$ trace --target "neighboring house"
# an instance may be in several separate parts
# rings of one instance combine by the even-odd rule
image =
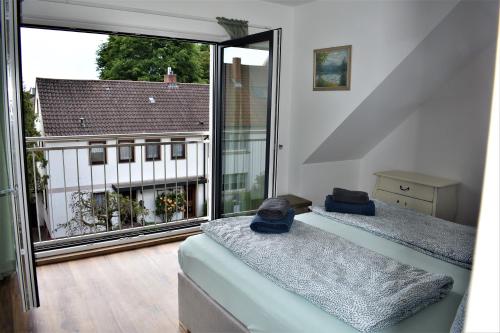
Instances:
[[[175,83],[175,75],[167,75],[164,83],[133,81],[69,80],[37,78],[36,83],[35,111],[38,115],[38,126],[42,136],[56,138],[42,142],[48,164],[44,170],[49,176],[46,189],[39,199],[39,210],[40,224],[45,223],[51,239],[75,234],[75,230],[69,231],[64,224],[74,216],[72,209],[72,196],[76,193],[92,193],[96,204],[104,205],[104,193],[117,192],[132,199],[150,210],[148,215],[132,219],[138,224],[151,224],[165,221],[165,217],[155,215],[155,198],[163,193],[182,193],[187,199],[187,209],[179,209],[172,215],[171,220],[204,216],[207,197],[206,185],[208,144],[203,142],[209,129],[209,85]],[[136,145],[116,148],[116,143]],[[121,223],[115,215],[113,225]],[[171,145],[162,142],[180,142]]]
[[[45,139],[39,143],[49,164],[41,171],[49,175],[46,187],[38,201],[39,225],[46,226],[50,238],[66,237],[83,233],[110,230],[75,230],[67,225],[70,220],[79,218],[75,209],[75,193],[89,194],[98,205],[106,205],[106,193],[119,193],[146,208],[149,214],[131,217],[131,226],[206,216],[209,191],[208,177],[210,149],[208,141],[210,110],[210,86],[206,84],[191,84],[177,83],[174,74],[165,75],[165,82],[89,80],[36,79],[35,111],[38,116],[38,130]],[[228,64],[227,91],[225,98],[224,140],[222,150],[223,170],[221,199],[224,215],[256,209],[263,197],[266,159],[267,89],[263,88],[267,80],[265,67],[250,73],[248,65]],[[163,193],[183,195],[187,206],[177,207],[172,215],[156,214],[156,201]],[[117,215],[110,219],[114,228],[128,228]],[[92,210],[92,216],[99,216]]]

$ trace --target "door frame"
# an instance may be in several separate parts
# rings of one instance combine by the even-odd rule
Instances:
[[[225,69],[223,55],[223,49],[227,47],[237,47],[259,42],[269,41],[269,62],[267,108],[266,148],[265,181],[264,198],[275,195],[276,188],[277,140],[277,129],[279,102],[280,43],[281,35],[281,29],[274,29],[250,35],[237,39],[217,43],[213,57],[214,69],[213,100],[212,158],[212,192],[211,219],[216,219],[222,217],[222,202],[221,198],[222,190],[223,170],[222,157],[222,135],[224,119],[224,111]],[[271,157],[271,148],[274,151]]]
[[[26,311],[39,306],[39,298],[34,251],[29,222],[27,179],[27,166],[25,162],[26,142],[25,143],[24,113],[22,107],[23,90],[20,57],[21,53],[20,34],[21,2],[17,0],[4,0],[1,5],[1,15],[2,49],[1,73],[5,86],[2,96],[5,110],[6,149],[9,179],[9,185],[11,189],[11,199],[12,215],[16,248],[16,268],[24,311]]]

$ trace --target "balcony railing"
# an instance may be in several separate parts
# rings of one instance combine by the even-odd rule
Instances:
[[[60,137],[33,137],[27,139],[28,161],[31,165],[28,174],[32,195],[32,220],[33,237],[36,249],[40,249],[66,246],[71,243],[83,243],[111,237],[120,238],[125,234],[144,233],[196,225],[207,218],[209,191],[208,185],[209,143],[207,132],[177,133]],[[185,141],[173,141],[182,137]],[[160,142],[150,142],[151,138]]]

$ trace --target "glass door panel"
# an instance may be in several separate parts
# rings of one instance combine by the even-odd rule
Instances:
[[[263,200],[268,196],[270,149],[271,103],[273,68],[273,31],[250,36],[242,39],[225,43],[219,47],[219,101],[218,138],[217,142],[220,162],[218,171],[219,177],[219,190],[215,197],[219,204],[217,217],[221,217],[246,214],[256,210]]]
[[[8,178],[7,182],[1,182],[0,197],[10,199],[10,207],[9,212],[1,212],[0,217],[9,219],[1,222],[13,224],[17,276],[24,310],[28,310],[38,306],[39,302],[36,278],[36,269],[30,234],[27,203],[27,191],[25,175],[25,154],[21,97],[22,86],[20,80],[19,50],[18,37],[19,33],[18,18],[19,2],[15,0],[2,0],[0,7],[0,84],[1,88],[0,103],[0,128],[2,149],[0,150],[6,163],[2,163],[1,168],[2,178]]]

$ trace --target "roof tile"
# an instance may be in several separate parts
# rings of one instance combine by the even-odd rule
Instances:
[[[50,136],[150,133],[173,132],[207,131],[209,127],[209,84],[192,84],[178,83],[176,88],[169,87],[167,83],[139,81],[83,80],[72,80],[37,78],[36,82],[42,116],[45,135]],[[80,126],[80,118],[85,118],[85,127]],[[150,97],[154,98],[154,103],[150,103]]]

